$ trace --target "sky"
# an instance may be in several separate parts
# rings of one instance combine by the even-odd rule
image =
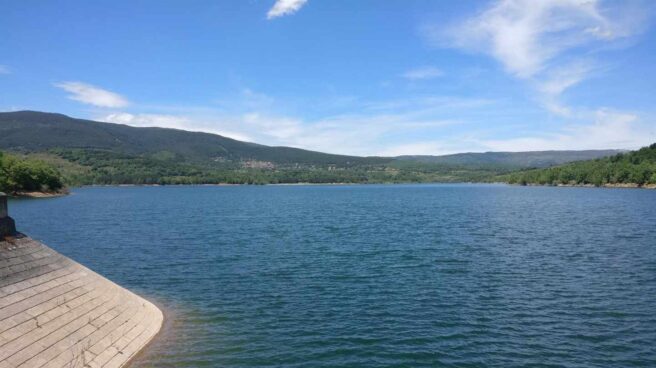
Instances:
[[[73,117],[138,126],[156,126],[214,133],[245,141],[352,155],[447,154],[461,152],[604,149],[634,149],[656,142],[656,1],[536,0],[450,1],[416,0],[257,0],[209,1],[129,0],[20,1],[0,1],[0,111],[33,110],[62,113]]]

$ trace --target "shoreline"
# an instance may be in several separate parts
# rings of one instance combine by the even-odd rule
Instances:
[[[173,311],[162,303],[159,299],[139,293],[137,294],[155,306],[161,313],[163,317],[159,330],[145,343],[137,353],[132,356],[124,363],[123,368],[130,368],[136,366],[138,366],[143,363],[144,358],[147,358],[150,354],[154,354],[157,346],[165,342],[165,341],[173,332],[173,322],[175,319],[175,315]]]
[[[68,189],[63,191],[57,192],[43,192],[39,191],[21,192],[14,193],[8,196],[15,198],[53,198],[66,196],[70,194],[70,192]]]
[[[540,187],[587,188],[628,189],[637,189],[656,190],[656,184],[651,184],[639,185],[635,183],[630,183],[606,184],[598,186],[593,184],[543,184],[529,183],[525,184],[502,182],[404,182],[358,183],[320,183],[300,182],[298,183],[237,184],[224,183],[214,184],[94,184],[71,187],[59,192],[21,192],[13,194],[9,197],[20,199],[41,199],[56,198],[71,195],[71,190],[81,188],[93,188],[112,187],[116,188],[127,187],[223,187],[250,186],[340,186],[355,186],[378,185],[447,185],[451,184],[474,185],[498,185]]]
[[[184,323],[183,319],[184,312],[190,310],[178,301],[168,300],[145,293],[139,293],[145,298],[158,308],[162,312],[163,320],[161,327],[157,334],[135,355],[129,360],[123,368],[146,368],[152,366],[153,361],[157,361],[167,354],[171,347],[179,345],[181,327]]]
[[[619,189],[635,189],[656,190],[656,184],[651,184],[639,185],[635,183],[624,183],[596,185],[592,184],[537,184],[533,183],[521,184],[516,183],[512,184],[508,183],[499,183],[514,186],[544,187],[582,188]]]
[[[68,189],[87,188],[98,188],[111,187],[115,188],[130,187],[237,187],[242,186],[246,187],[273,186],[356,186],[379,185],[452,185],[456,184],[467,185],[497,185],[501,184],[508,185],[507,183],[489,182],[392,182],[358,183],[321,183],[302,182],[298,183],[278,183],[256,184],[176,184],[97,184],[77,186]]]
[[[84,185],[72,188],[114,187],[190,187],[199,186],[203,187],[246,186],[343,186],[388,185],[448,185],[452,184],[473,185],[497,185],[520,186],[553,187],[570,187],[593,188],[641,189],[656,189],[656,184],[639,185],[635,183],[611,184],[606,184],[599,186],[592,184],[540,184],[528,183],[524,185],[516,183],[500,182],[388,182],[366,183],[322,183],[300,182],[298,183],[278,183],[256,184],[229,184],[225,183],[217,184],[102,184]]]

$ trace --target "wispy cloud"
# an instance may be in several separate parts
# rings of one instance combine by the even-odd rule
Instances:
[[[97,119],[103,121],[112,123],[128,125],[136,127],[155,127],[176,129],[217,134],[227,137],[244,141],[253,141],[252,136],[238,132],[222,129],[222,124],[217,124],[216,118],[213,118],[206,115],[202,117],[191,117],[183,115],[163,114],[149,114],[143,113],[135,114],[124,112],[117,112],[98,117]]]
[[[11,70],[8,67],[4,65],[0,65],[0,74],[11,74]]]
[[[177,115],[114,113],[96,117],[98,120],[140,127],[163,127],[213,133],[240,140],[276,146],[289,146],[334,153],[365,155],[377,154],[386,151],[388,136],[398,139],[404,135],[420,132],[435,132],[461,122],[456,121],[431,119],[405,114],[385,114],[369,116],[365,115],[340,115],[317,120],[306,120],[290,117],[252,112],[236,115],[226,115],[218,111],[214,113],[206,113],[199,115]]]
[[[632,149],[656,142],[656,126],[651,125],[635,113],[604,108],[586,112],[577,112],[571,123],[558,125],[542,131],[529,129],[520,134],[514,131],[522,131],[528,126],[519,122],[506,134],[500,134],[496,127],[484,125],[497,121],[505,121],[508,111],[501,101],[494,101],[435,96],[403,100],[361,104],[356,113],[329,115],[318,119],[300,118],[264,110],[227,110],[217,107],[191,107],[179,106],[159,107],[160,113],[138,113],[128,112],[98,113],[94,119],[140,127],[161,127],[213,133],[239,140],[277,146],[289,146],[333,153],[361,155],[381,155],[388,156],[426,154],[431,155],[465,152],[624,148]],[[490,110],[506,111],[495,116]]]
[[[568,117],[572,115],[571,108],[563,104],[560,100],[560,95],[570,88],[575,86],[589,77],[597,68],[593,62],[586,60],[578,60],[564,65],[552,68],[545,72],[542,78],[534,82],[534,86],[540,94],[539,99],[542,105],[550,112],[557,115]]]
[[[181,116],[158,114],[142,114],[120,113],[110,113],[103,120],[114,123],[134,126],[139,127],[152,127],[175,128],[183,127],[189,123],[189,119]]]
[[[436,67],[426,66],[427,67],[422,67],[409,70],[403,73],[401,77],[411,80],[421,80],[432,79],[443,76],[443,71]]]
[[[530,133],[511,138],[493,138],[494,131],[471,131],[454,135],[450,137],[434,137],[403,144],[392,144],[379,153],[386,156],[411,155],[429,155],[465,152],[507,151],[514,152],[545,150],[575,150],[598,149],[636,149],[653,143],[656,139],[656,127],[633,113],[602,108],[591,112],[584,120],[590,121],[565,126],[547,131]]]
[[[99,112],[94,119],[140,127],[155,126],[213,133],[241,140],[276,146],[289,146],[333,153],[367,155],[385,153],[391,144],[403,144],[412,142],[417,137],[438,136],[463,122],[453,117],[463,112],[469,112],[488,105],[489,101],[472,101],[437,97],[432,98],[410,99],[396,102],[390,101],[377,104],[361,104],[356,113],[334,114],[316,118],[301,118],[284,114],[267,109],[268,102],[264,101],[258,106],[253,106],[248,103],[240,104],[241,110],[227,110],[221,106],[213,108],[183,107],[184,106],[158,107],[156,113],[145,113],[122,111],[107,113]],[[252,91],[242,96],[247,101],[253,97],[262,95]],[[442,153],[442,149],[431,153]]]
[[[273,7],[268,11],[267,16],[268,19],[271,19],[286,15],[292,14],[298,11],[308,0],[277,0]]]
[[[120,108],[129,105],[128,99],[116,93],[85,83],[73,81],[68,81],[66,82],[56,83],[55,86],[69,92],[68,98],[77,101],[99,107]]]
[[[633,149],[648,145],[656,141],[656,128],[652,125],[646,123],[640,119],[638,115],[632,113],[605,109],[599,109],[590,114],[593,123],[568,125],[559,131],[509,139],[492,139],[479,142],[491,150],[500,151],[556,150],[579,149],[595,149],[624,148]]]
[[[425,35],[436,44],[489,55],[500,63],[507,73],[531,84],[536,91],[538,102],[552,114],[569,117],[572,113],[572,108],[562,103],[559,98],[566,91],[582,82],[600,68],[591,56],[605,45],[612,45],[643,30],[647,11],[637,11],[639,2],[608,3],[597,0],[498,0],[480,12],[451,26],[425,27]]]
[[[549,62],[565,52],[581,46],[589,46],[599,42],[607,42],[631,35],[639,28],[640,19],[628,19],[620,14],[627,12],[620,7],[601,7],[597,0],[544,0],[540,1],[524,0],[503,0],[495,2],[492,6],[473,17],[446,29],[438,28],[429,29],[429,34],[440,42],[456,47],[473,51],[487,53],[499,61],[509,73],[524,78],[531,77],[543,70]]]
[[[447,141],[436,140],[434,141],[422,141],[389,146],[377,153],[382,156],[392,156],[390,157],[406,155],[438,155],[454,153],[459,151],[454,151],[455,147]]]

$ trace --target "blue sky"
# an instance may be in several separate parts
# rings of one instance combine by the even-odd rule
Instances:
[[[435,154],[474,151],[511,151],[561,149],[635,148],[656,142],[656,33],[653,26],[656,7],[651,1],[553,0],[439,1],[426,0],[354,1],[317,0],[183,1],[75,1],[55,2],[26,0],[2,2],[0,16],[0,112],[26,109],[64,113],[76,117],[140,126],[158,126],[216,133],[243,140],[272,145],[284,145],[336,153],[364,155]]]

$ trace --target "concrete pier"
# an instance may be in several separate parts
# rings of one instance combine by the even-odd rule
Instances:
[[[111,368],[124,367],[160,330],[163,320],[163,313],[150,302],[40,243],[21,234],[15,233],[15,228],[12,233],[3,233],[0,237],[0,368],[39,368],[43,367],[72,368]],[[5,204],[4,217],[9,218]]]

